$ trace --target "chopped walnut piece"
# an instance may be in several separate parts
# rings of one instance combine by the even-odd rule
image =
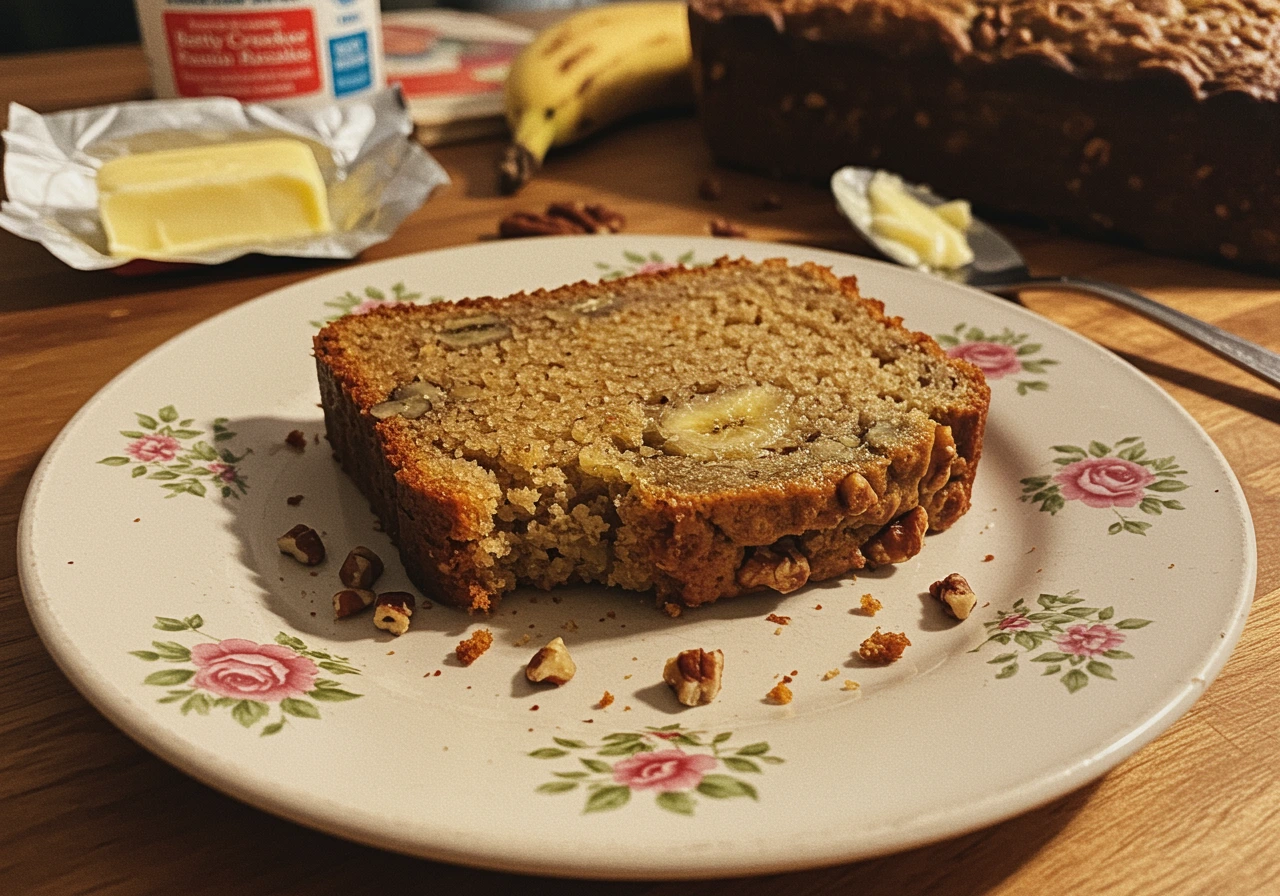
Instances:
[[[882,607],[882,603],[872,595],[867,593],[862,596],[860,603],[860,608],[863,613],[869,616],[874,616]]]
[[[787,625],[791,621],[789,616],[782,616],[771,612],[766,618],[766,621],[772,622],[778,625]]]
[[[307,440],[305,434],[300,430],[290,430],[286,437],[285,441],[288,446],[300,452],[305,451]]]
[[[339,571],[339,578],[348,588],[361,589],[370,589],[383,572],[383,563],[378,555],[367,547],[360,545],[350,550]]]
[[[882,632],[878,627],[875,632],[861,643],[858,653],[864,661],[875,664],[886,665],[896,661],[900,658],[905,650],[911,643],[904,633]]]
[[[839,672],[839,668],[833,668],[824,673],[820,680],[828,681],[838,676]]]
[[[780,682],[767,693],[765,698],[768,702],[780,705],[788,704],[793,700],[793,695],[791,689],[784,683]]]
[[[568,682],[576,674],[576,665],[572,659],[562,638],[557,636],[545,646],[537,651],[526,666],[526,676],[529,681],[537,683],[544,682],[559,686]]]
[[[504,238],[543,235],[566,234],[583,234],[605,232],[619,233],[625,226],[625,218],[619,213],[602,205],[577,202],[559,202],[550,204],[543,214],[523,211],[515,212],[502,219],[499,225],[499,235]]]
[[[676,656],[668,659],[663,670],[663,679],[672,689],[680,703],[689,706],[711,703],[720,692],[724,660],[722,650],[707,651],[699,648],[682,651]]]
[[[300,523],[296,525],[276,540],[281,553],[288,554],[307,566],[315,566],[322,562],[326,555],[325,548],[318,533],[310,527]]]
[[[678,604],[671,602],[664,602],[662,609],[669,617],[674,618],[681,616],[682,612],[682,607]]]
[[[719,200],[723,195],[723,185],[719,178],[709,175],[699,182],[698,189],[698,194],[700,198],[709,201]]]
[[[766,194],[754,205],[754,209],[758,211],[771,211],[781,209],[784,204],[782,198],[776,193],[771,192]]]
[[[958,573],[951,573],[942,580],[933,582],[929,587],[929,593],[943,604],[949,613],[958,620],[964,620],[969,616],[977,601],[976,597],[966,579]]]
[[[402,635],[408,630],[414,607],[414,597],[406,592],[386,592],[377,596],[375,606],[374,623],[377,628],[385,630],[395,635]]]
[[[376,596],[373,591],[365,589],[348,588],[334,593],[332,600],[335,619],[343,619],[361,612],[371,606],[376,601]]]
[[[722,217],[718,217],[710,220],[708,224],[709,231],[713,236],[726,237],[743,238],[747,236],[746,230]]]
[[[860,689],[860,684],[853,680],[846,679],[843,683],[841,690],[848,691],[855,691]]]
[[[493,641],[493,637],[491,631],[487,629],[479,629],[469,637],[459,642],[455,650],[456,657],[464,666],[469,666],[489,649]]]
[[[611,692],[605,690],[597,704],[597,708],[604,709],[613,704],[615,699]]]

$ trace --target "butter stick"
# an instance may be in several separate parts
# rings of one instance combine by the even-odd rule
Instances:
[[[290,139],[267,139],[133,154],[111,160],[102,165],[97,177],[100,214],[112,256],[162,258],[187,256],[228,246],[277,242],[326,232],[331,229],[326,188],[312,151],[305,143]]]

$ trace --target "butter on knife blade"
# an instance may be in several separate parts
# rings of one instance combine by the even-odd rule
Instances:
[[[138,153],[113,159],[103,164],[97,175],[100,214],[111,255],[162,259],[189,255],[228,246],[277,242],[331,231],[325,183],[311,149],[301,141],[280,138],[208,145],[179,149]]]

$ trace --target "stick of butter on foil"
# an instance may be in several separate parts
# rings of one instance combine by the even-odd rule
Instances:
[[[413,125],[398,86],[362,98],[314,106],[246,104],[224,97],[134,101],[42,115],[12,102],[4,138],[3,177],[7,197],[0,201],[0,228],[39,242],[71,267],[81,270],[120,268],[141,257],[200,264],[219,264],[250,253],[307,258],[349,258],[385,239],[439,187],[450,182],[445,170],[411,137]]]
[[[291,139],[264,139],[131,154],[107,161],[98,172],[99,208],[111,255],[163,259],[241,244],[270,243],[328,232],[331,228],[326,187],[312,151],[304,142]]]

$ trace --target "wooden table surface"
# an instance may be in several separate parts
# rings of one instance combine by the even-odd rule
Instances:
[[[1027,294],[1026,305],[1118,352],[1164,387],[1211,434],[1240,479],[1256,525],[1259,559],[1256,600],[1239,646],[1209,691],[1169,731],[1101,779],[1049,805],[982,831],[876,860],[779,876],[698,883],[594,883],[530,878],[430,863],[344,842],[268,815],[203,786],[150,755],[109,724],[71,687],[37,637],[20,594],[14,549],[20,504],[36,465],[60,429],[101,386],[149,350],[211,315],[339,264],[253,258],[205,271],[131,278],[70,270],[35,243],[0,234],[0,695],[0,891],[15,894],[215,894],[408,892],[670,894],[693,892],[756,896],[826,892],[873,894],[1187,894],[1280,893],[1280,484],[1280,392],[1153,324],[1088,297],[1059,293]],[[491,239],[502,215],[568,198],[604,202],[626,214],[631,232],[698,235],[715,214],[731,218],[755,237],[857,253],[861,248],[820,189],[720,171],[725,196],[714,203],[697,198],[697,183],[714,169],[691,116],[654,120],[618,129],[554,158],[522,195],[502,198],[494,189],[496,139],[436,149],[452,181],[363,261]],[[1013,231],[1036,272],[1077,272],[1125,284],[1280,351],[1280,281],[1032,231]],[[0,102],[18,101],[42,112],[147,96],[149,83],[138,47],[0,58]],[[783,199],[779,210],[752,210],[771,191]]]

